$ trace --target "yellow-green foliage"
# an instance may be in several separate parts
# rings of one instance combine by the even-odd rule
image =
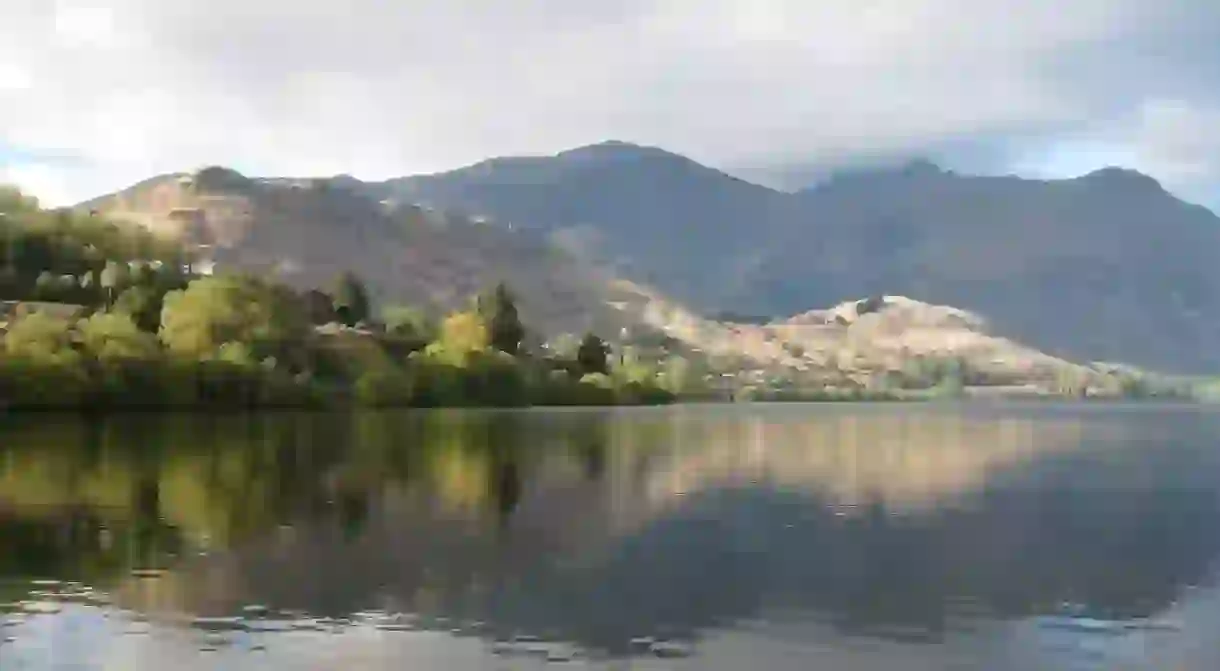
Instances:
[[[128,315],[117,313],[97,313],[79,322],[77,327],[83,347],[91,355],[101,361],[107,361],[120,359],[137,360],[152,360],[160,357],[161,349],[156,337],[149,333],[140,330]]]
[[[10,327],[4,338],[3,347],[4,356],[0,358],[0,399],[6,399],[10,405],[40,407],[78,404],[82,400],[87,382],[84,370],[80,365],[80,356],[72,347],[73,334],[70,321],[41,313],[34,313],[20,319]]]
[[[486,350],[490,344],[489,332],[482,318],[473,311],[453,313],[444,319],[440,328],[439,339],[428,346],[426,353],[432,358],[453,365],[465,365],[471,357]]]
[[[285,289],[253,278],[234,276],[196,278],[185,290],[172,292],[165,297],[159,336],[169,351],[177,355],[203,359],[215,357],[224,343],[238,342],[250,344],[259,356],[289,343],[302,341],[310,326],[300,303]]]
[[[22,318],[10,325],[4,340],[4,351],[8,356],[19,357],[41,362],[73,364],[77,361],[78,355],[72,348],[72,323],[68,320],[37,312]]]

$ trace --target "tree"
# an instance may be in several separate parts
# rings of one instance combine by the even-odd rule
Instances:
[[[949,358],[938,363],[939,375],[934,387],[935,391],[941,396],[957,398],[963,395],[965,386],[965,369],[964,362],[957,358]]]
[[[515,298],[507,286],[502,281],[495,288],[490,296],[480,297],[478,301],[478,309],[488,327],[490,343],[493,348],[514,356],[519,353],[525,333],[524,327],[521,323],[515,303]]]
[[[346,271],[337,278],[334,299],[334,305],[335,313],[345,325],[352,326],[368,320],[370,315],[370,301],[366,287],[360,279],[353,273]]]
[[[311,289],[303,293],[302,297],[310,322],[315,325],[324,325],[336,321],[335,298],[326,292],[316,289]]]
[[[856,302],[856,307],[857,315],[861,316],[880,311],[887,305],[884,296],[878,295],[874,295]]]
[[[160,347],[155,336],[141,329],[125,314],[108,313],[97,313],[80,322],[78,328],[85,350],[100,361],[124,360],[148,360],[156,358],[160,352]]]
[[[680,356],[669,356],[663,363],[660,375],[662,386],[667,390],[676,394],[684,393],[695,386],[694,369],[689,360]]]
[[[123,285],[127,282],[128,274],[126,265],[112,260],[107,262],[100,275],[100,285],[103,289],[105,293],[106,305],[110,306],[114,304],[116,294]]]
[[[129,271],[129,283],[133,286],[139,286],[150,287],[157,283],[158,276],[157,271],[150,263],[143,261],[138,261],[131,264]]]
[[[605,375],[609,373],[609,369],[607,359],[610,351],[608,345],[598,336],[590,332],[585,335],[578,348],[576,358],[582,374],[595,374],[599,373]]]
[[[71,329],[72,325],[69,320],[52,316],[42,312],[34,312],[18,319],[10,326],[2,341],[5,355],[50,362],[76,362],[77,353],[72,349]]]
[[[430,341],[436,336],[436,327],[421,310],[407,306],[389,306],[383,309],[383,317],[387,333],[398,337],[425,342]]]
[[[460,312],[449,315],[442,323],[439,340],[436,344],[445,352],[461,357],[486,350],[490,343],[489,333],[482,319],[476,314],[472,312]]]
[[[135,285],[126,289],[119,294],[112,307],[113,312],[127,316],[142,330],[152,333],[156,333],[159,326],[165,293],[154,287],[139,285]]]
[[[259,360],[269,356],[282,357],[303,341],[309,329],[306,316],[296,296],[288,289],[253,278],[243,277],[216,276],[193,279],[185,290],[173,291],[165,296],[159,334],[168,349],[175,354],[196,358],[215,358],[225,343],[243,343],[250,346]]]
[[[50,271],[43,271],[37,277],[35,283],[35,297],[41,300],[48,301],[54,300],[58,295],[58,284],[55,276]]]
[[[84,369],[80,364],[80,355],[72,346],[72,325],[69,320],[38,312],[22,317],[12,324],[0,343],[5,356],[0,356],[0,396],[15,407],[72,407],[80,402],[87,383]]]

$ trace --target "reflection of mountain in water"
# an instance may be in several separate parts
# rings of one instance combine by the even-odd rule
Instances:
[[[1202,415],[1093,415],[1090,423],[1026,411],[1005,416],[912,409],[831,412],[762,407],[753,411],[702,409],[611,414],[573,413],[365,416],[340,429],[331,419],[214,428],[210,437],[193,427],[194,444],[166,443],[135,458],[101,441],[74,463],[62,451],[7,448],[5,464],[23,463],[27,475],[42,458],[47,482],[113,482],[111,519],[150,520],[130,502],[150,504],[147,482],[157,483],[155,520],[182,532],[185,544],[207,537],[215,551],[205,558],[181,561],[159,580],[124,580],[116,591],[129,606],[222,615],[251,602],[337,618],[372,607],[487,623],[488,632],[546,634],[618,652],[636,635],[691,636],[716,625],[782,612],[810,614],[843,630],[937,639],[964,618],[1009,617],[1055,611],[1063,601],[1082,604],[1092,613],[1131,618],[1164,609],[1183,585],[1201,582],[1220,547],[1217,513],[1220,461],[1206,441],[1208,422]],[[96,487],[61,484],[60,506],[103,500]],[[23,505],[18,496],[13,511],[22,521],[55,502]],[[0,498],[18,491],[13,471],[0,469]],[[189,487],[179,474],[195,473]]]
[[[992,418],[943,413],[867,412],[813,418],[782,415],[771,418],[700,417],[683,422],[679,430],[682,439],[667,456],[667,463],[655,465],[646,491],[653,501],[711,487],[758,483],[775,488],[821,494],[844,507],[880,501],[892,510],[935,505],[937,501],[970,492],[982,486],[993,471],[1010,468],[1051,453],[1074,449],[1083,441],[1085,427],[1078,421],[1033,421],[1010,417]],[[1090,427],[1096,434],[1103,427]]]

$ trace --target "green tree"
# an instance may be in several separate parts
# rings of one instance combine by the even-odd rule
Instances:
[[[676,394],[681,394],[691,390],[696,386],[695,375],[695,370],[688,359],[680,356],[670,356],[663,362],[661,371],[659,376],[661,385],[664,389]]]
[[[401,371],[391,368],[389,369],[367,371],[358,378],[353,386],[353,394],[356,401],[361,405],[372,407],[406,405],[412,400],[413,392],[411,378]]]
[[[487,325],[491,347],[514,356],[519,353],[525,330],[520,320],[514,296],[505,283],[500,282],[489,296],[480,296],[477,309]]]
[[[128,281],[132,286],[145,287],[151,288],[159,284],[160,275],[157,270],[152,264],[144,261],[139,261],[132,263],[129,274]]]
[[[934,387],[936,394],[944,397],[955,398],[963,396],[965,388],[965,365],[960,359],[952,358],[944,360],[939,363],[939,378]]]
[[[152,360],[160,355],[160,346],[155,336],[141,329],[126,314],[110,313],[98,313],[80,321],[77,327],[84,349],[100,361],[121,360]]]
[[[35,283],[35,290],[34,294],[37,299],[45,301],[55,301],[59,296],[59,286],[56,278],[53,273],[47,271],[43,271],[37,275]]]
[[[341,322],[349,326],[354,326],[359,323],[368,321],[371,309],[370,301],[367,290],[364,284],[354,273],[344,272],[337,278],[334,299],[335,314],[339,317]]]
[[[3,340],[3,354],[0,358],[0,397],[14,407],[74,407],[80,404],[88,382],[79,354],[72,346],[71,321],[41,313],[34,313],[21,318],[11,325]]]
[[[436,337],[436,327],[421,310],[407,306],[387,306],[383,311],[383,319],[387,333],[399,337],[426,342]]]
[[[315,325],[325,325],[336,321],[335,298],[326,292],[316,289],[310,289],[303,294],[302,298],[311,323]]]
[[[142,330],[155,334],[159,326],[165,293],[155,286],[148,286],[141,284],[127,288],[119,294],[112,307],[114,312],[127,316]]]
[[[4,352],[9,356],[18,357],[39,361],[74,363],[80,358],[72,346],[72,324],[69,320],[52,316],[42,312],[34,312],[15,321],[9,328],[3,339]]]
[[[576,359],[582,374],[586,375],[593,374],[607,375],[609,373],[608,358],[610,351],[609,346],[598,336],[590,332],[585,335],[578,348]]]
[[[283,357],[302,343],[309,330],[306,315],[295,295],[288,289],[248,277],[215,276],[193,280],[185,290],[171,292],[165,296],[159,334],[168,349],[175,354],[200,359],[216,357],[225,343],[243,343],[250,346],[259,361],[268,356]]]

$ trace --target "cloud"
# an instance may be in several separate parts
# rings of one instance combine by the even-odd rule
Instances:
[[[1220,172],[1220,105],[1205,108],[1183,100],[1149,100],[1141,107],[1132,130],[1130,142],[1135,146],[1139,159],[1165,178],[1180,183],[1199,183],[1215,179]]]
[[[569,2],[466,0],[349,0],[343,3],[231,0],[7,0],[0,44],[0,141],[31,154],[72,154],[78,162],[7,169],[22,175],[64,171],[56,198],[81,199],[159,173],[219,162],[252,174],[320,174],[348,172],[368,179],[450,168],[492,155],[549,152],[612,137],[663,146],[717,165],[834,164],[864,156],[969,149],[997,164],[1090,139],[1128,147],[1133,160],[1172,185],[1214,180],[1218,168],[1197,148],[1215,140],[1214,110],[1220,109],[1220,4],[1205,0],[829,0],[672,0],[573,0]],[[1197,127],[1200,143],[1182,136],[1185,126]]]
[[[81,5],[59,2],[54,15],[54,38],[60,45],[70,47],[86,47],[109,48],[114,46],[115,29],[113,13],[107,7]]]
[[[74,197],[71,173],[51,163],[31,162],[17,162],[0,169],[0,183],[20,185],[25,191],[36,196],[45,203],[52,204],[73,202]]]

